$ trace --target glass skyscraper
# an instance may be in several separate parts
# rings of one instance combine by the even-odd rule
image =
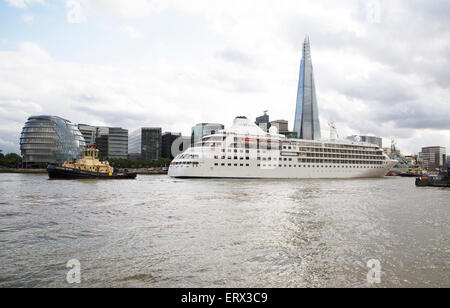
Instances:
[[[139,159],[149,161],[153,161],[157,160],[161,157],[162,151],[162,128],[157,128],[145,127],[137,130],[129,135],[129,146],[128,151],[130,159]]]
[[[300,139],[317,140],[321,139],[321,134],[318,107],[315,86],[313,68],[312,64],[309,37],[306,37],[303,46],[303,56],[301,61],[296,108],[294,127],[294,131]]]

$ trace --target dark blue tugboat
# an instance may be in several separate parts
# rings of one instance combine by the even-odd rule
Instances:
[[[429,177],[425,176],[423,177],[417,178],[415,184],[420,187],[432,186],[433,187],[450,187],[450,179],[449,177],[450,169],[449,167],[446,171],[440,172],[439,176]]]

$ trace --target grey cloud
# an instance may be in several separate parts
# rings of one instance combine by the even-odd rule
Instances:
[[[379,23],[372,23],[367,20],[367,1],[361,1],[358,7],[353,9],[353,16],[367,35],[358,36],[354,31],[345,30],[329,32],[331,25],[321,20],[316,20],[312,17],[299,19],[294,16],[287,21],[285,27],[288,39],[294,48],[298,48],[302,37],[306,34],[310,34],[313,47],[313,51],[322,49],[327,50],[333,49],[337,51],[344,50],[364,55],[369,59],[391,67],[394,71],[406,74],[417,74],[423,76],[427,76],[435,81],[440,87],[450,87],[450,80],[448,70],[450,63],[449,43],[450,31],[450,1],[371,1],[380,4],[380,10],[381,18]],[[423,63],[417,63],[412,60],[418,57],[423,57]]]
[[[249,56],[245,54],[245,53],[235,49],[226,49],[216,53],[216,56],[226,61],[240,65],[244,65],[246,66],[253,65],[254,63],[253,59]]]
[[[395,127],[401,128],[416,129],[450,130],[450,123],[448,114],[449,110],[443,112],[439,109],[428,108],[424,102],[420,101],[413,105],[405,103],[396,107],[392,106],[389,108],[377,108],[374,117],[375,120],[382,123],[391,121],[395,123]]]
[[[88,114],[93,117],[101,118],[105,123],[109,123],[112,125],[118,126],[119,124],[123,125],[127,123],[136,121],[143,122],[148,118],[145,115],[128,112],[117,111],[109,109],[104,108],[104,109],[95,108],[88,106],[78,105],[76,106],[72,106],[72,109],[78,111]]]
[[[265,90],[262,86],[257,80],[253,79],[235,78],[223,73],[216,73],[212,75],[213,79],[219,82],[220,85],[225,88],[232,91],[242,93],[247,93],[262,92]]]

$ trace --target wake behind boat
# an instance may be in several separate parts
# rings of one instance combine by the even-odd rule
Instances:
[[[111,167],[107,161],[100,161],[98,158],[99,151],[92,146],[84,151],[83,157],[75,161],[68,161],[63,163],[62,166],[50,165],[46,168],[50,179],[135,179],[137,175],[136,173],[131,173],[126,170],[123,172],[116,172],[113,167]]]

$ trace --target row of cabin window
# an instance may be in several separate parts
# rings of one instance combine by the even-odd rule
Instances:
[[[381,152],[377,151],[373,151],[367,152],[367,151],[345,150],[341,150],[340,152],[336,152],[330,149],[322,149],[318,148],[316,149],[312,149],[300,148],[300,151],[308,152],[321,153],[328,153],[343,154],[364,155],[371,154],[369,155],[383,156]],[[231,150],[233,149],[228,149],[229,154],[230,152],[238,153],[237,149]],[[277,148],[273,148],[268,147],[263,149],[266,150],[276,149]],[[291,150],[292,147],[288,147],[284,146],[283,149],[287,149]],[[250,153],[250,149],[246,149],[245,153]],[[226,152],[227,150],[222,148],[222,152]],[[244,150],[240,150],[240,153],[244,153],[244,151]],[[261,150],[258,149],[259,154]]]
[[[174,162],[173,165],[199,165],[199,162]]]
[[[221,163],[220,165],[223,166],[225,166],[226,165],[225,163]],[[245,164],[246,168],[247,167],[251,166],[249,164]],[[216,163],[213,165],[218,166],[219,166],[219,164],[220,163]],[[227,165],[230,166],[231,166],[234,164],[228,163]],[[245,165],[243,164],[239,164],[240,165],[239,166],[243,167]],[[238,166],[238,165],[238,164],[235,163],[234,166]]]
[[[241,159],[239,160],[244,160],[244,157],[239,157],[239,158],[236,156],[234,156],[235,161],[236,160]],[[227,159],[227,157],[225,156],[221,156],[220,160],[221,159]],[[219,156],[215,155],[217,156],[214,156],[214,159],[219,159]],[[250,160],[250,157],[245,157],[245,160]],[[229,160],[233,159],[233,157],[229,156],[228,158]]]
[[[383,168],[378,166],[377,167],[373,166],[342,166],[342,169],[351,168],[370,169],[374,169]],[[337,165],[332,166],[328,166],[328,165],[323,166],[317,165],[318,166],[312,165],[303,165],[303,167],[304,168],[341,168],[341,166],[335,166]],[[293,168],[291,167],[297,168],[295,167],[301,168],[302,166],[302,165],[278,165],[278,167],[286,167]],[[273,166],[270,164],[267,165],[263,164],[262,167],[277,167],[277,165],[273,165]],[[257,167],[261,167],[261,164],[257,164]]]
[[[336,150],[332,149],[314,148],[299,148],[300,153],[301,152],[306,152],[311,153],[309,152],[318,153],[328,153],[347,154],[358,154],[362,155],[366,154],[375,155],[382,155],[384,154],[380,151],[374,151],[370,150],[365,151],[355,150]]]
[[[220,157],[216,155],[215,157],[214,155],[214,159],[233,159],[238,160],[238,159],[243,160],[244,160],[244,157],[240,157],[236,156],[232,157],[231,156],[225,157],[227,156],[222,156],[219,158]],[[257,157],[257,160],[267,160],[271,161],[272,159],[271,157],[265,158],[267,157],[260,158],[262,157]],[[284,161],[292,161],[292,158],[284,158]],[[246,160],[250,160],[250,157],[245,157]],[[273,158],[274,161],[277,161],[277,158]],[[278,160],[282,161],[283,159],[281,158]]]
[[[307,157],[317,157],[336,158],[348,158],[371,159],[383,159],[384,161],[385,157],[383,156],[370,156],[364,155],[366,156],[359,156],[363,154],[340,155],[342,154],[329,154],[311,153],[307,153]]]
[[[380,161],[344,161],[338,162],[330,161],[327,163],[338,164],[359,164],[376,165],[380,165],[383,163]],[[237,156],[231,157],[232,156],[227,157],[223,156],[219,158],[219,156],[214,156],[214,159],[225,159],[231,160],[232,159],[236,160],[241,159],[239,160],[244,160],[244,156],[239,158]],[[322,163],[325,161],[323,160],[317,161],[313,159],[306,159],[298,158],[298,161],[300,162],[315,163],[313,162]],[[269,157],[268,158],[264,157],[257,157],[257,160],[270,161],[277,161],[278,159]],[[279,157],[279,161],[292,161],[292,158],[280,158]],[[245,157],[246,161],[251,159],[249,157]]]
[[[377,166],[349,166],[329,165],[322,166],[320,165],[303,165],[303,168],[335,168],[350,169],[354,168],[355,169],[376,169],[381,168],[383,167]],[[280,165],[263,164],[262,167],[287,167],[292,168],[292,167],[296,168],[297,167],[301,169],[302,165],[284,165],[278,164]],[[221,162],[220,166],[238,166],[238,165],[242,167],[245,165],[243,164],[239,164],[235,163],[235,164],[230,163],[226,164]],[[215,163],[214,166],[219,166],[219,163]],[[257,164],[257,167],[261,167],[261,164]],[[246,167],[249,167],[249,164],[245,164]]]
[[[297,147],[293,146],[283,146],[277,142],[259,142],[255,143],[245,142],[238,142],[237,143],[235,139],[235,143],[230,143],[228,147],[235,148],[248,148],[246,149],[253,148],[251,149],[257,148],[261,148],[261,144],[266,145],[264,148],[271,149],[276,149],[293,150],[298,149],[301,151],[327,151],[325,152],[337,150],[345,152],[353,152],[357,151],[358,152],[366,151],[377,152],[372,148],[357,148],[353,147],[336,145],[331,147],[323,148],[321,146],[307,145],[301,145]],[[224,146],[221,143],[216,143],[216,147]],[[201,145],[205,146],[209,144],[203,143]]]
[[[339,161],[316,159],[300,159],[299,157],[298,162],[303,163],[322,163],[341,164],[348,164],[367,165],[381,165],[384,163],[381,161],[350,161],[352,160]]]

